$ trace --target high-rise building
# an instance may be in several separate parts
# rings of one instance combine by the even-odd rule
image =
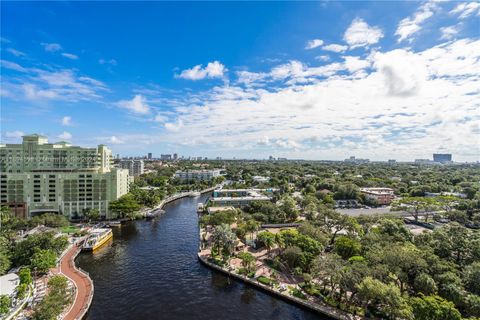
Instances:
[[[175,153],[173,155],[173,160],[177,160],[178,159],[178,155],[179,154]]]
[[[170,154],[161,154],[161,160],[167,160],[165,161],[172,160],[172,155]]]
[[[128,169],[129,173],[129,175],[134,177],[140,175],[144,173],[144,160],[133,159],[131,160],[121,160],[120,163],[120,167],[123,169]]]
[[[452,162],[452,154],[433,154],[433,160],[434,162],[443,163],[447,163]]]
[[[147,159],[148,158],[150,161],[152,158],[152,153],[148,153]]]
[[[113,159],[111,150],[104,145],[99,145],[93,148],[85,148],[74,146],[67,142],[49,143],[46,137],[35,134],[24,136],[22,144],[0,144],[0,199],[1,205],[9,206],[17,216],[28,218],[46,212],[52,212],[65,215],[70,218],[81,217],[85,209],[98,209],[101,216],[107,217],[113,216],[109,210],[109,202],[117,199],[128,192],[131,179],[127,170],[113,168],[111,164]]]

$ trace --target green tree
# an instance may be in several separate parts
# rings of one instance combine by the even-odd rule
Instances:
[[[132,194],[126,194],[118,199],[110,202],[109,207],[111,211],[116,213],[118,217],[123,218],[134,218],[136,213],[141,207],[139,203],[137,202]]]
[[[19,273],[20,283],[23,284],[30,285],[32,282],[31,270],[28,268],[24,267],[20,269]]]
[[[56,258],[57,256],[55,252],[51,250],[45,250],[39,249],[33,256],[31,262],[31,268],[36,270],[41,273],[46,273],[51,268],[55,267],[56,263]]]
[[[475,262],[465,268],[463,277],[465,282],[465,285],[466,289],[475,294],[480,295],[480,260],[479,262]]]
[[[9,296],[7,295],[1,295],[0,298],[0,314],[5,314],[9,311],[11,303],[11,300]]]
[[[98,221],[100,217],[100,213],[98,209],[94,208],[87,208],[89,209],[84,209],[83,213],[85,218],[89,221],[87,222],[94,221]]]
[[[255,271],[254,270],[256,258],[251,254],[247,252],[240,252],[237,256],[241,261],[242,266],[249,272]]]
[[[221,252],[223,256],[227,258],[230,257],[233,251],[236,238],[236,235],[232,231],[228,224],[220,224],[222,225],[216,226],[212,234],[212,238],[214,246],[217,252]]]
[[[371,307],[378,309],[381,312],[388,318],[411,318],[411,310],[407,302],[400,292],[399,288],[393,284],[386,284],[378,280],[368,276],[363,279],[358,285],[358,295],[366,308]]]
[[[272,233],[268,231],[266,231],[259,233],[257,236],[257,241],[258,241],[264,245],[267,249],[267,253],[270,257],[271,250],[273,247],[275,243],[275,235]]]
[[[410,299],[410,301],[415,319],[422,320],[461,320],[462,318],[460,313],[452,302],[446,300],[439,296],[434,295],[432,296],[425,296],[421,295],[418,297],[414,297]]]
[[[334,247],[335,252],[341,256],[342,258],[347,259],[353,256],[358,255],[360,254],[361,250],[361,245],[359,241],[345,236],[341,236],[336,239]]]
[[[26,294],[28,290],[28,285],[24,283],[21,283],[17,288],[17,293],[16,295],[17,299],[22,300],[26,297]]]

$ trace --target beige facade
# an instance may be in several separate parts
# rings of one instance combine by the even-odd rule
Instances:
[[[27,218],[45,212],[57,212],[70,218],[81,217],[85,209],[97,208],[102,216],[110,218],[111,214],[108,209],[109,202],[117,199],[128,192],[131,180],[127,170],[113,168],[111,164],[112,160],[112,154],[110,149],[103,145],[93,148],[83,148],[64,142],[50,144],[46,137],[35,135],[23,136],[23,144],[14,144],[0,145],[0,196],[1,204],[11,207],[17,215]]]

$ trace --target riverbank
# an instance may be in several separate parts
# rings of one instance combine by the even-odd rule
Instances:
[[[313,302],[306,301],[288,294],[271,287],[263,284],[254,279],[249,278],[245,276],[226,269],[208,261],[208,257],[204,256],[199,252],[197,256],[200,262],[210,268],[225,274],[269,293],[285,300],[296,304],[326,316],[339,320],[357,320],[362,318],[349,314],[325,304],[311,303]]]
[[[74,243],[71,247],[60,260],[58,270],[59,273],[67,277],[75,286],[75,297],[69,309],[63,315],[62,319],[67,320],[72,320],[83,319],[89,308],[93,298],[94,292],[94,284],[88,273],[76,267],[75,260],[78,255],[81,251],[81,245],[78,243]]]

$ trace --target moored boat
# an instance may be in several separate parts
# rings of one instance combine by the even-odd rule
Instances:
[[[113,237],[113,234],[111,229],[103,228],[99,228],[97,229],[93,229],[83,245],[82,250],[87,251],[93,251],[99,248],[100,247]]]

